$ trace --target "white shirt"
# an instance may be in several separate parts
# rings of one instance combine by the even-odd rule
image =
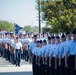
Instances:
[[[16,44],[15,42],[15,49],[21,49],[22,45],[21,42],[17,42]]]

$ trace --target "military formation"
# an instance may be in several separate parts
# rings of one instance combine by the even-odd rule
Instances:
[[[69,33],[71,32],[66,32],[66,35],[64,32],[61,36],[57,35],[54,35],[56,36],[52,35],[47,37],[47,40],[46,38],[42,39],[43,38],[37,39],[37,36],[34,36],[34,41],[30,43],[29,49],[31,54],[32,54],[32,61],[33,75],[76,75],[76,30],[73,30],[71,34]]]
[[[76,29],[74,29],[71,33],[69,32],[63,33],[60,35],[56,34],[54,35],[50,35],[47,33],[41,34],[37,34],[31,33],[27,35],[28,34],[21,34],[15,37],[14,38],[13,33],[7,34],[9,33],[5,33],[5,36],[1,38],[0,39],[0,55],[6,59],[8,61],[14,65],[19,66],[20,66],[20,61],[21,59],[26,61],[32,63],[33,75],[76,75]]]
[[[31,35],[33,33],[28,34],[30,35],[26,34],[20,34],[16,36],[15,36],[13,32],[0,32],[0,56],[6,59],[6,61],[8,61],[12,64],[20,67],[20,63],[21,59],[25,60],[27,63],[29,60],[29,53],[28,49],[29,45],[32,40]],[[29,35],[29,39],[28,37]]]

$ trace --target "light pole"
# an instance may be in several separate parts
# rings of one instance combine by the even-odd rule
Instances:
[[[40,14],[40,0],[39,1],[38,5],[38,9],[39,19],[39,36],[40,38],[41,29],[41,25]]]

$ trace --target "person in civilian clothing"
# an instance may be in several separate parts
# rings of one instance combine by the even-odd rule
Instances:
[[[15,44],[15,51],[14,51],[16,55],[16,66],[20,66],[20,58],[22,49],[22,45],[20,41],[19,42],[18,37],[16,37]]]

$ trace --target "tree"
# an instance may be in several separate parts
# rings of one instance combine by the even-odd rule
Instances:
[[[26,32],[38,32],[38,27],[36,26],[32,27],[29,25],[30,26],[25,26],[24,29]]]
[[[14,31],[14,25],[10,22],[6,21],[2,21],[1,19],[0,24],[0,31],[3,30],[10,31]]]
[[[26,32],[30,32],[32,30],[31,26],[25,26],[24,29]]]
[[[46,21],[46,25],[51,27],[49,31],[50,33],[52,31],[54,33],[60,32],[71,31],[75,28],[76,28],[76,0],[41,0],[40,4],[41,2],[41,10],[42,14],[41,17],[42,15],[42,20]],[[38,6],[38,3],[37,4]]]

